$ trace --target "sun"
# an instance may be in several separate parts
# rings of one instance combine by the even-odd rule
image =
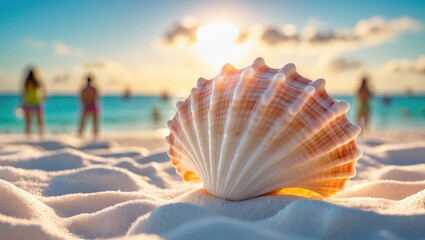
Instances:
[[[201,26],[197,31],[196,35],[198,40],[203,43],[222,44],[229,44],[234,42],[238,36],[239,30],[233,24],[226,22],[222,21],[218,21]]]
[[[238,43],[237,39],[239,38],[240,32],[236,26],[228,22],[222,21],[215,22],[209,23],[198,28],[196,35],[197,39],[197,43],[196,47],[206,60],[215,65],[222,65],[229,62],[233,62],[238,60],[242,58],[247,52],[247,48],[244,44]]]

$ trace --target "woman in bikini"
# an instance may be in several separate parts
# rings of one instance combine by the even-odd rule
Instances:
[[[79,136],[81,137],[83,133],[85,123],[87,118],[91,116],[92,117],[93,125],[93,133],[94,137],[97,137],[98,131],[98,117],[99,113],[98,100],[98,94],[97,90],[92,84],[92,80],[90,76],[87,76],[87,83],[86,87],[83,88],[80,95],[80,99],[82,103],[82,112],[79,127]]]
[[[36,116],[39,133],[41,137],[44,133],[44,126],[43,107],[42,105],[45,98],[45,92],[41,83],[41,79],[38,70],[35,68],[30,68],[30,69],[24,83],[22,94],[22,109],[24,113],[25,119],[25,133],[30,136],[31,132],[31,119],[34,112]]]
[[[371,91],[368,86],[368,81],[367,77],[363,77],[361,85],[357,92],[358,106],[357,119],[357,123],[360,127],[361,126],[363,134],[365,132],[368,125],[370,114],[370,100],[373,96]]]

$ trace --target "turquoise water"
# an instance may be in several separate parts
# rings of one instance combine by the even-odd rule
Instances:
[[[370,126],[372,130],[407,130],[411,131],[418,130],[422,131],[425,130],[425,96],[389,96],[389,103],[384,103],[382,96],[375,96],[371,101],[371,107]],[[339,100],[344,100],[350,103],[350,109],[347,115],[349,119],[355,122],[356,114],[358,107],[355,96],[341,96],[335,95],[333,97]]]
[[[118,96],[105,96],[101,98],[101,132],[107,132],[140,131],[166,128],[166,122],[175,114],[175,103],[178,99],[171,99],[167,101],[162,100],[159,96],[134,96],[128,99],[124,99]],[[372,99],[371,128],[377,130],[405,129],[408,130],[425,130],[425,96],[390,96],[391,100],[389,104],[383,105],[382,97],[378,96]],[[76,131],[80,110],[77,96],[50,96],[45,103],[45,109],[46,131],[49,133],[71,133]],[[23,133],[24,120],[20,114],[16,112],[16,107],[19,106],[20,100],[19,96],[15,95],[0,95],[0,133]],[[357,108],[355,98],[348,96],[333,96],[337,99],[344,100],[350,103],[351,107],[348,116],[351,120],[355,120],[355,109]],[[156,122],[152,116],[152,110],[155,106],[160,111],[160,119]],[[90,129],[91,125],[87,125],[86,130]]]
[[[164,101],[158,96],[134,96],[127,99],[116,96],[103,96],[100,101],[100,132],[107,132],[138,131],[166,128],[166,122],[172,117],[175,112],[175,99]],[[44,106],[45,112],[46,133],[69,133],[76,132],[79,121],[80,113],[80,106],[79,99],[75,96],[49,96]],[[20,97],[15,95],[0,95],[0,133],[23,133],[24,120],[20,114],[16,112],[16,108],[20,105]],[[161,117],[156,122],[153,118],[152,113],[154,106],[158,109]],[[86,123],[86,132],[91,131],[91,121]]]

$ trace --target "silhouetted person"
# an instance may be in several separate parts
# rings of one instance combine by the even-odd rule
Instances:
[[[43,107],[42,105],[45,98],[45,94],[44,89],[42,85],[38,70],[35,68],[31,68],[29,71],[27,76],[25,80],[22,92],[22,109],[24,113],[25,121],[25,132],[27,135],[31,134],[31,120],[33,113],[35,113],[37,121],[39,133],[41,137],[44,133],[44,126]]]
[[[357,92],[358,108],[357,116],[356,121],[357,119],[357,124],[362,127],[362,132],[364,133],[365,132],[368,125],[370,114],[371,109],[370,104],[370,100],[373,94],[372,93],[368,86],[368,81],[367,77],[363,77],[360,88],[359,88]]]
[[[405,95],[409,97],[411,97],[413,94],[413,90],[409,87],[407,87],[405,91]]]
[[[124,90],[123,99],[129,99],[131,96],[131,92],[129,87],[128,87]]]
[[[98,101],[98,94],[97,90],[92,84],[92,80],[90,76],[87,76],[87,84],[82,90],[80,95],[80,99],[82,103],[82,111],[81,118],[79,126],[79,136],[81,137],[83,133],[84,128],[87,117],[91,116],[92,117],[93,125],[93,131],[94,137],[97,137],[99,124],[98,121],[99,110]]]
[[[161,95],[161,100],[164,101],[168,101],[170,96],[169,95],[168,90],[167,92],[166,90],[162,92]]]
[[[153,120],[155,124],[159,122],[161,118],[161,115],[159,110],[157,106],[154,106],[152,109],[152,120]]]
[[[387,95],[383,95],[382,99],[382,103],[385,107],[386,106],[390,105],[391,101],[391,98]]]

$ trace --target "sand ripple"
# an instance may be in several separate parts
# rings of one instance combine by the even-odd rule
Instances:
[[[197,185],[182,182],[169,163],[165,152],[150,153],[144,148],[123,148],[107,142],[84,144],[69,138],[58,138],[39,142],[23,141],[7,143],[0,147],[0,239],[62,239],[87,238],[170,239],[283,239],[314,239],[321,238],[344,239],[422,239],[425,234],[425,143],[400,144],[388,143],[365,146],[365,156],[359,160],[357,169],[359,174],[349,182],[346,190],[324,201],[312,200],[289,196],[268,196],[237,202],[226,201],[212,196]]]

